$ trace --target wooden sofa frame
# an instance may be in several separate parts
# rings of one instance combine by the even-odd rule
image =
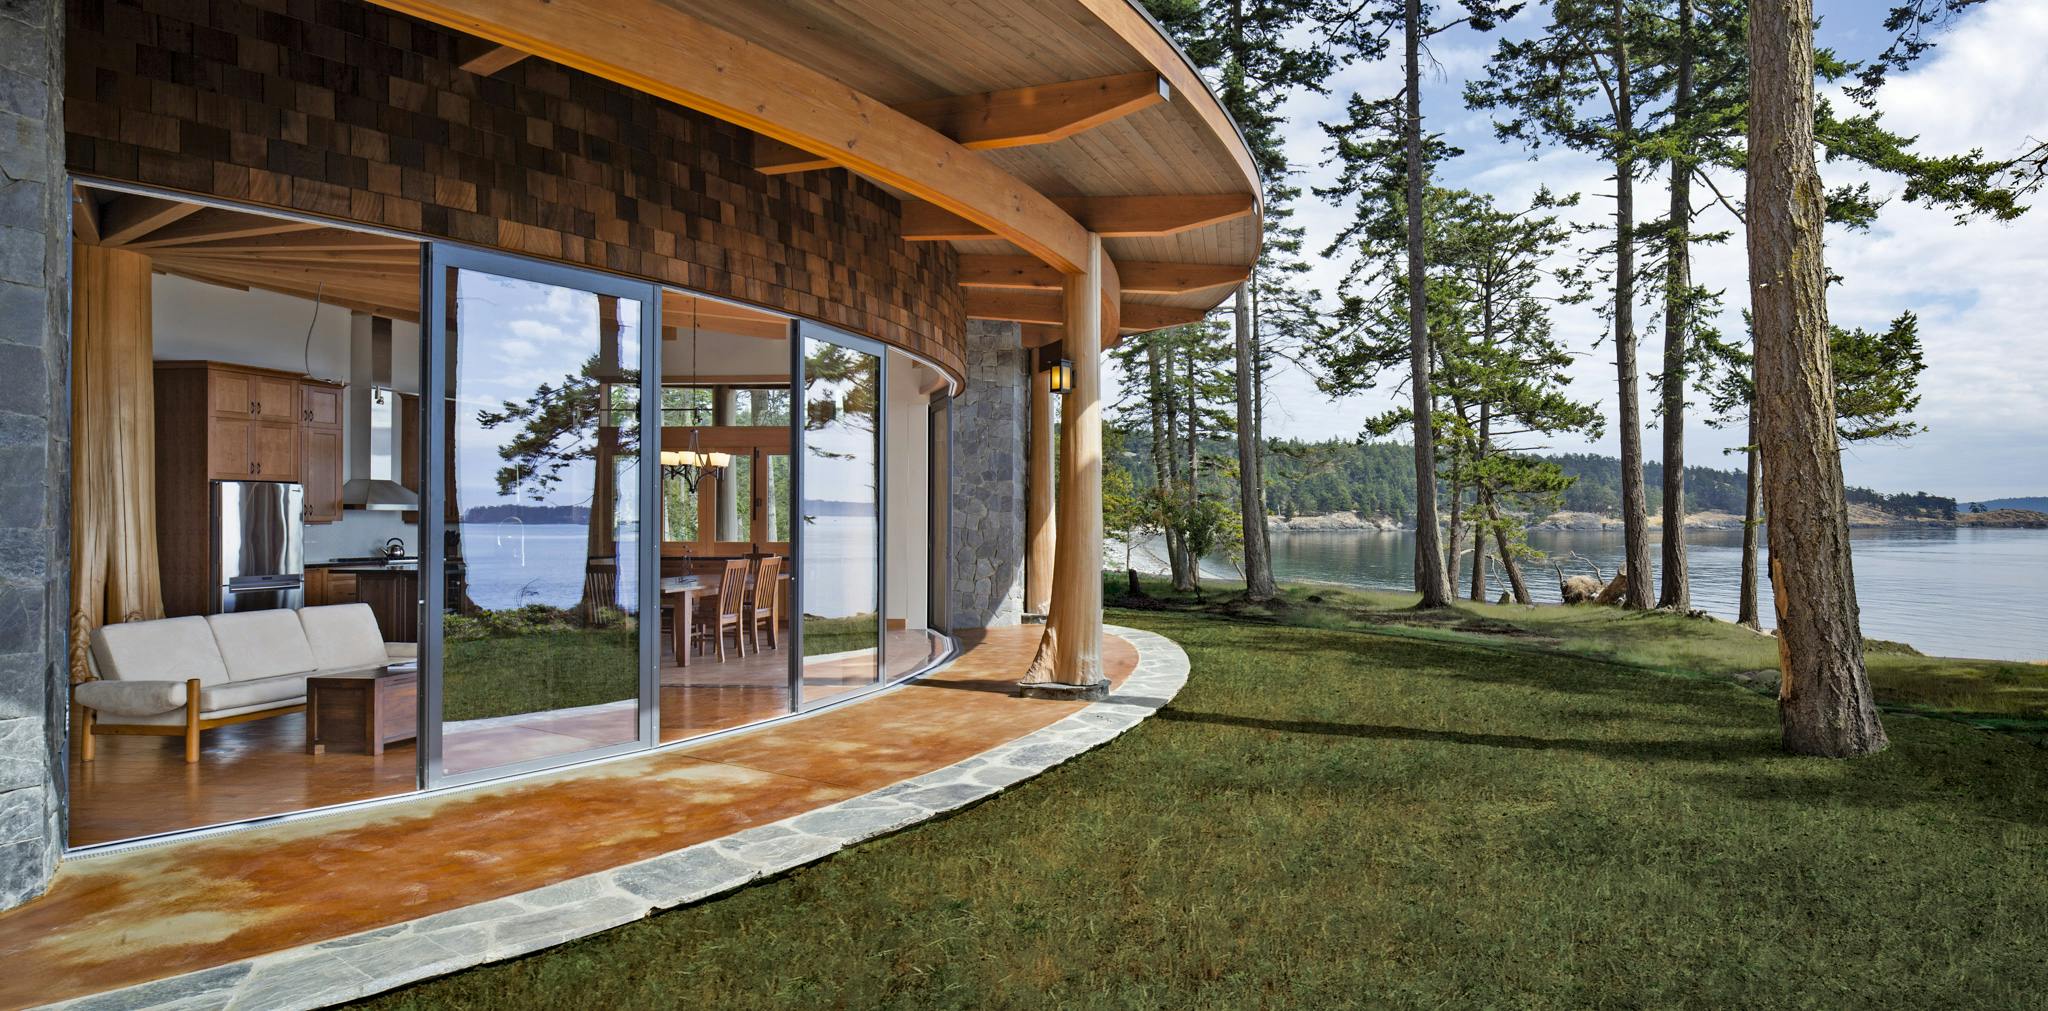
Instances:
[[[82,728],[80,759],[85,762],[95,761],[95,735],[180,736],[184,738],[184,758],[186,763],[195,764],[199,761],[201,732],[223,726],[302,712],[307,708],[304,703],[222,717],[206,718],[201,716],[201,679],[188,679],[184,725],[126,724],[100,723],[94,709],[81,703],[73,704],[83,712],[83,718],[75,723]]]

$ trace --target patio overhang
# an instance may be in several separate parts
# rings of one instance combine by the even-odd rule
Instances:
[[[465,67],[489,73],[530,56],[542,57],[743,126],[759,135],[752,157],[758,171],[781,174],[839,166],[904,197],[906,239],[949,243],[970,260],[1025,259],[1046,271],[1028,275],[1043,296],[1023,303],[978,297],[986,271],[962,277],[979,317],[1060,326],[1044,309],[1064,298],[1053,279],[1085,272],[1091,233],[1102,238],[1104,296],[1119,322],[1106,337],[1197,320],[1224,298],[1257,258],[1261,234],[1260,181],[1245,140],[1189,62],[1130,0],[1051,0],[1026,6],[941,3],[937,0],[795,0],[774,4],[736,4],[710,0],[372,0],[378,4],[482,39]],[[1144,286],[1122,290],[1111,283],[1124,260],[1143,265]]]

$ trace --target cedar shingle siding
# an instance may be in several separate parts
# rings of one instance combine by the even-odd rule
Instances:
[[[662,281],[819,320],[914,351],[960,375],[966,327],[954,253],[945,243],[905,243],[895,197],[839,169],[770,177],[751,170],[749,131],[534,57],[487,78],[460,71],[454,32],[348,0],[72,0],[66,78],[67,161],[71,171],[432,235]]]

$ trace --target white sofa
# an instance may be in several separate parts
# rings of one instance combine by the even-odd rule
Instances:
[[[90,660],[95,679],[73,686],[73,701],[84,709],[81,759],[94,760],[94,734],[134,734],[184,736],[186,762],[198,761],[200,732],[217,726],[303,711],[308,676],[375,668],[417,655],[414,643],[384,643],[374,612],[365,604],[358,603],[133,622],[105,626],[92,633]]]

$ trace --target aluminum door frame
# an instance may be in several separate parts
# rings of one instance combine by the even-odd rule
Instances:
[[[429,241],[422,262],[426,275],[421,328],[422,480],[420,535],[421,640],[419,648],[418,751],[420,789],[431,790],[514,776],[654,748],[659,742],[659,613],[660,485],[658,464],[650,465],[649,445],[657,446],[661,427],[661,288],[654,283],[444,241]],[[640,305],[640,532],[638,536],[639,657],[638,738],[632,741],[449,775],[443,772],[443,621],[447,582],[445,536],[447,399],[452,378],[447,373],[447,304],[450,269],[463,269],[637,301]],[[649,517],[657,517],[653,537],[648,534]]]

